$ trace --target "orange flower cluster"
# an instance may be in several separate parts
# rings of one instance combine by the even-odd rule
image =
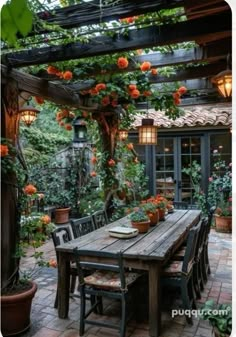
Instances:
[[[63,109],[59,111],[58,111],[56,115],[56,119],[61,127],[64,127],[66,130],[71,131],[72,129],[71,121],[75,118],[75,114],[67,109]]]
[[[141,72],[142,71],[147,71],[151,69],[151,63],[146,61],[144,62],[140,65]]]
[[[135,21],[138,17],[139,16],[134,16],[132,17],[128,17],[126,18],[120,19],[118,20],[122,23],[129,24],[136,22]]]
[[[25,186],[23,190],[25,194],[30,195],[32,195],[36,193],[37,191],[37,189],[34,185],[30,184],[26,186]]]
[[[133,150],[134,148],[133,143],[128,143],[126,146],[128,150]]]
[[[116,162],[112,159],[111,158],[108,162],[108,164],[111,168],[112,167],[116,165]]]
[[[149,198],[148,200],[147,198],[147,202],[151,202],[152,203],[158,208],[166,208],[167,204],[168,204],[168,200],[164,197],[160,195],[156,195],[154,198],[154,196]]]
[[[151,71],[152,76],[153,75],[157,75],[158,74],[158,70],[156,68],[152,68]]]
[[[36,96],[34,98],[36,103],[39,104],[43,104],[44,103],[44,99],[42,97]]]
[[[117,65],[120,69],[124,69],[128,67],[129,63],[127,59],[128,58],[123,57],[119,57],[117,61]]]
[[[57,261],[54,259],[50,259],[48,263],[49,267],[57,268]]]
[[[96,177],[97,175],[96,171],[92,171],[90,174],[91,177]]]
[[[55,75],[62,79],[69,80],[71,80],[73,78],[73,74],[72,72],[68,70],[64,72],[62,72],[57,68],[53,66],[48,66],[47,71],[48,75],[49,74]]]
[[[50,223],[51,221],[51,220],[50,216],[46,215],[43,215],[41,218],[41,220],[42,224],[46,225]]]
[[[7,145],[5,145],[1,144],[0,147],[0,156],[3,157],[7,156],[9,153],[9,149]]]
[[[174,93],[173,92],[173,97],[175,105],[179,105],[181,102],[181,101],[180,97],[187,92],[187,91],[186,87],[182,86]]]

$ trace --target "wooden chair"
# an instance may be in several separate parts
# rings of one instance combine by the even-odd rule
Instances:
[[[75,238],[77,238],[86,234],[94,230],[95,230],[93,219],[91,216],[87,216],[82,218],[76,219],[72,219],[70,220],[72,228],[74,235]]]
[[[196,305],[194,296],[193,283],[193,276],[192,278],[193,271],[194,261],[196,246],[201,225],[200,221],[197,226],[193,227],[189,232],[187,240],[187,244],[185,253],[183,261],[171,259],[168,264],[164,266],[161,280],[163,286],[179,287],[181,292],[181,296],[184,309],[193,310],[191,309],[196,309]],[[192,324],[192,317],[185,315],[186,319],[189,324]]]
[[[92,214],[93,221],[96,229],[100,228],[109,223],[106,211],[104,210],[99,210]]]
[[[79,285],[81,299],[80,304],[80,336],[84,336],[85,324],[88,324],[106,327],[119,330],[120,334],[120,337],[125,337],[127,314],[127,300],[130,293],[130,288],[135,282],[139,278],[140,274],[133,272],[126,272],[124,269],[122,253],[110,253],[99,251],[96,252],[83,250],[79,250],[75,247],[74,251],[79,277]],[[109,298],[121,300],[121,317],[120,324],[115,324],[108,321],[104,321],[88,319],[88,316],[97,308],[99,309],[100,302],[103,297],[107,297]],[[86,310],[86,300],[85,302],[86,295],[94,296],[95,302],[89,310]],[[108,263],[90,262],[84,262],[86,258],[95,258],[98,262],[100,258],[108,258]],[[94,270],[94,273],[86,277],[84,273],[86,269]]]
[[[210,232],[213,215],[215,211],[216,207],[214,205],[212,208],[211,206],[208,212],[208,219],[206,232],[203,249],[203,268],[204,266],[203,273],[203,278],[205,282],[206,282],[208,278],[208,274],[209,276],[211,272],[210,266],[208,254],[208,250],[209,234]]]
[[[183,201],[173,201],[173,205],[175,209],[188,209],[188,203]]]
[[[58,247],[57,246],[70,241],[72,240],[72,237],[70,228],[69,228],[67,224],[66,226],[60,225],[60,227],[58,227],[51,233],[53,242],[54,243],[54,247]],[[76,277],[78,276],[76,266],[71,265],[70,268],[70,274],[71,278],[70,283],[70,292],[73,293],[74,293],[76,281]],[[57,308],[58,306],[58,290],[57,288],[56,296],[54,304],[54,308]],[[56,252],[57,262],[58,260],[58,255]]]

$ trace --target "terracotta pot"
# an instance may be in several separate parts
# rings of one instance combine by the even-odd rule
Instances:
[[[69,216],[70,208],[59,208],[55,209],[55,223],[57,224],[61,224],[69,222]]]
[[[217,232],[230,233],[232,232],[232,216],[215,216],[215,222],[216,230]]]
[[[163,208],[158,208],[159,216],[159,221],[164,221],[165,220],[165,216],[166,210]]]
[[[150,220],[143,222],[137,222],[131,221],[132,227],[137,228],[139,231],[139,233],[144,233],[148,231],[150,227]]]
[[[150,220],[150,226],[153,226],[157,224],[159,220],[159,212],[157,211],[153,212],[147,211],[146,213],[148,216]]]
[[[26,290],[19,294],[11,295],[1,296],[1,331],[3,336],[9,336],[21,333],[27,330],[30,326],[30,317],[32,300],[34,296],[37,289],[36,283],[30,282],[32,286],[30,289]]]

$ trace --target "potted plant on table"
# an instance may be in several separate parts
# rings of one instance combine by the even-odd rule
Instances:
[[[232,329],[232,305],[230,304],[222,304],[216,305],[214,301],[212,300],[208,300],[210,301],[205,302],[205,304],[201,310],[201,317],[205,320],[209,320],[210,324],[212,325],[215,336],[216,337],[229,337],[231,333]]]
[[[129,215],[129,217],[131,221],[132,227],[137,228],[141,234],[147,232],[150,227],[150,220],[149,218],[143,210],[142,208],[138,207]]]
[[[154,203],[150,202],[143,202],[140,206],[144,211],[146,213],[150,220],[150,225],[152,226],[157,224],[159,220],[159,213]]]
[[[42,213],[32,213],[30,212],[33,201],[37,196],[37,189],[32,185],[27,185],[24,189],[24,197],[25,207],[24,214],[21,218],[20,227],[14,257],[17,261],[18,268],[13,282],[1,289],[1,319],[2,323],[1,330],[3,336],[9,336],[21,333],[29,328],[30,324],[30,314],[32,301],[37,289],[36,283],[32,281],[34,275],[37,271],[37,266],[41,267],[50,266],[50,262],[45,262],[43,254],[39,249],[39,248],[48,237],[54,227],[49,216]],[[20,259],[26,256],[28,250],[33,254],[31,255],[34,259],[34,263],[32,267],[20,268]]]

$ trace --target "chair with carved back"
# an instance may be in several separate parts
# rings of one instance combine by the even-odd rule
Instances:
[[[70,225],[61,225],[55,229],[51,234],[55,249],[58,245],[65,243],[66,243],[72,240],[73,238],[71,232],[71,230]],[[77,269],[75,265],[71,264],[70,269],[70,292],[73,293],[74,293],[76,281],[76,277],[78,276],[77,271]],[[57,308],[58,306],[58,290],[57,288],[56,296],[54,304],[54,307]],[[57,258],[57,262],[58,260],[58,254],[56,254]]]
[[[173,201],[173,205],[175,209],[188,209],[188,203],[183,201]]]
[[[93,221],[96,229],[100,228],[108,224],[109,223],[106,211],[104,210],[100,210],[95,212],[92,214]]]
[[[95,227],[92,216],[88,216],[84,217],[76,219],[70,219],[73,232],[75,238],[77,238],[84,235],[89,233],[95,230]]]
[[[201,222],[199,222],[198,225],[191,228],[188,234],[186,247],[185,254],[183,260],[178,260],[173,257],[163,269],[161,280],[163,286],[172,287],[176,287],[180,288],[182,303],[185,310],[189,310],[196,309],[196,305],[195,301],[193,281],[193,267],[195,262],[194,258],[195,258],[196,247],[200,229],[201,227]],[[185,315],[186,319],[189,324],[192,324],[192,316]]]
[[[127,305],[128,297],[131,293],[131,288],[139,278],[140,274],[133,272],[129,272],[124,269],[123,257],[121,252],[115,253],[111,253],[99,251],[93,251],[79,250],[75,247],[74,254],[78,270],[79,278],[80,300],[80,336],[84,336],[85,324],[96,325],[119,330],[120,334],[120,337],[125,337],[126,325],[130,311],[127,310]],[[114,324],[109,319],[101,321],[97,319],[88,318],[95,308],[99,308],[100,302],[103,297],[119,300],[121,301],[121,317],[120,324]],[[85,301],[86,295],[94,296],[95,300],[91,308],[87,310]],[[85,275],[86,268],[95,271],[88,276]],[[97,261],[92,263],[91,258],[95,259]],[[104,263],[104,258],[108,260]]]

